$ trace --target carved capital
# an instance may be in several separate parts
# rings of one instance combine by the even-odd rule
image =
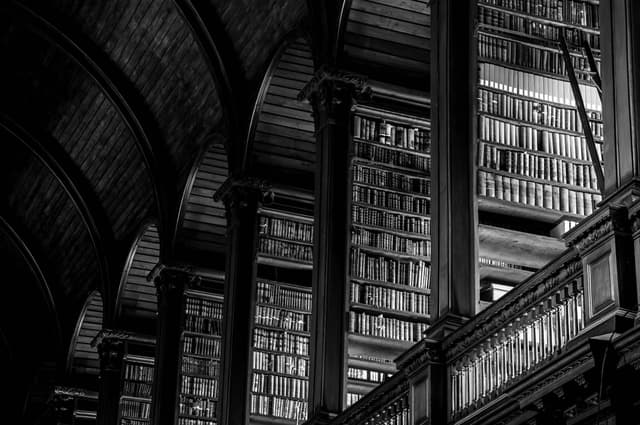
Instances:
[[[602,216],[591,221],[569,233],[567,240],[567,245],[575,248],[582,254],[593,248],[597,243],[613,233],[627,233],[631,231],[631,227],[626,208],[619,205],[612,205]]]
[[[330,112],[335,112],[341,107],[345,107],[350,108],[354,100],[365,100],[371,97],[371,89],[367,84],[367,79],[365,76],[329,67],[325,65],[320,68],[298,95],[298,101],[309,100],[315,108],[325,108]]]
[[[435,341],[423,340],[406,353],[398,358],[396,362],[398,369],[403,370],[407,376],[412,376],[418,372],[425,369],[428,365],[436,363],[442,363],[444,360],[439,344]]]
[[[97,345],[98,355],[99,353],[101,374],[105,372],[115,372],[119,373],[121,369],[124,352],[124,341],[121,339],[113,337],[103,337]]]
[[[228,210],[234,208],[243,208],[260,203],[269,203],[273,197],[270,183],[266,180],[250,176],[242,177],[229,177],[214,194],[214,201],[218,202],[220,201],[224,202]]]
[[[159,296],[174,297],[180,297],[188,287],[197,283],[199,279],[199,277],[192,273],[191,268],[184,266],[167,266],[163,264],[158,264],[150,274],[148,279],[153,281]]]

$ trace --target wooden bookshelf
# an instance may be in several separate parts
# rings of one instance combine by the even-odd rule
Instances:
[[[310,362],[310,329],[312,302],[311,279],[313,244],[313,222],[311,205],[301,199],[287,202],[286,206],[277,203],[280,196],[276,190],[276,204],[272,207],[259,209],[259,240],[257,258],[255,317],[253,332],[252,366],[249,408],[252,424],[303,423],[308,419],[308,405]]]
[[[217,423],[216,417],[218,408],[220,368],[222,341],[223,296],[207,289],[204,284],[202,288],[191,288],[185,292],[185,310],[183,331],[181,341],[181,361],[178,393],[177,398],[176,421],[177,425],[213,425]]]
[[[351,221],[348,311],[347,407],[378,385],[395,370],[394,358],[421,338],[428,326],[429,318],[431,239],[430,209],[431,205],[431,151],[430,128],[429,121],[366,106],[356,109],[353,122],[353,139]]]
[[[126,352],[123,358],[121,394],[119,404],[119,412],[118,423],[121,425],[149,425],[150,421],[154,368],[153,347],[146,347],[126,341]]]
[[[518,283],[547,262],[548,256],[538,245],[550,246],[549,253],[561,250],[562,246],[549,238],[565,219],[575,223],[593,212],[602,197],[568,77],[566,65],[559,47],[561,35],[567,40],[572,64],[575,69],[600,161],[603,157],[603,137],[602,106],[596,86],[592,81],[588,62],[582,49],[583,43],[588,43],[594,52],[596,67],[600,66],[599,6],[597,1],[507,0],[478,0],[478,24],[477,137],[476,150],[478,207],[483,225],[479,252],[487,261],[479,261],[480,278],[485,282],[484,293],[491,293],[493,286],[503,288]],[[494,248],[503,242],[507,232],[513,246],[519,246],[519,258],[506,258]],[[507,267],[492,263],[491,259],[503,259]]]

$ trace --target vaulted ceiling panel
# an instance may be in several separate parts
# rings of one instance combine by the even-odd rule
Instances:
[[[266,93],[260,109],[259,118],[255,129],[253,145],[254,162],[264,167],[281,167],[278,169],[289,169],[312,172],[315,159],[315,147],[314,124],[310,103],[298,101],[297,97],[300,91],[312,78],[314,71],[310,47],[302,38],[287,45],[280,56],[275,58]]]
[[[181,191],[189,171],[189,166],[205,141],[218,127],[222,117],[216,89],[200,49],[183,17],[172,0],[161,0],[133,2],[125,0],[114,0],[99,8],[93,2],[76,1],[60,1],[58,10],[50,13],[61,14],[102,49],[129,80],[142,97],[159,129],[166,152],[180,178],[175,184],[175,191]]]
[[[425,85],[428,83],[428,74],[431,32],[430,9],[427,0],[353,0],[344,31],[343,55],[347,66],[352,67],[372,77],[387,80],[399,80],[390,82],[401,82],[408,77]]]
[[[208,0],[213,6],[224,23],[225,27],[231,38],[245,74],[245,78],[250,81],[256,81],[265,70],[270,59],[285,36],[298,26],[307,11],[306,6],[306,1],[298,0],[264,0],[257,2],[218,0]]]

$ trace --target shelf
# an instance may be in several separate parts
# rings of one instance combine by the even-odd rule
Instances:
[[[407,175],[413,178],[418,178],[427,180],[431,180],[431,175],[426,171],[420,169],[414,168],[409,168],[401,166],[396,165],[391,163],[383,163],[379,161],[364,158],[359,156],[352,157],[352,165],[361,165],[370,167],[380,169],[398,174]]]
[[[179,392],[179,396],[196,399],[206,400],[213,401],[218,401],[218,397],[212,397],[204,395],[199,395],[181,392]]]
[[[267,375],[271,375],[283,377],[288,378],[293,378],[305,380],[309,380],[309,376],[304,376],[293,374],[283,373],[265,370],[252,367],[252,372]]]
[[[506,150],[516,151],[534,154],[534,155],[546,157],[563,160],[569,162],[584,165],[592,165],[592,162],[587,160],[573,159],[572,158],[554,154],[547,153],[542,151],[533,150],[516,146],[514,146],[478,139],[478,143],[479,142],[495,147],[499,149]]]
[[[388,288],[397,290],[401,291],[418,293],[427,295],[431,293],[429,288],[421,288],[403,284],[380,281],[368,279],[357,277],[351,275],[349,280],[364,284]]]
[[[120,417],[121,420],[130,420],[141,421],[150,422],[151,419],[149,418],[144,418],[132,416],[122,415]]]
[[[431,154],[429,153],[402,147],[400,146],[386,144],[373,140],[364,139],[364,138],[353,137],[354,142],[366,144],[378,147],[409,154],[425,158],[430,158]]]
[[[264,278],[257,277],[257,280],[266,283],[275,285],[280,287],[284,287],[290,289],[309,294],[311,294],[311,288],[307,286],[295,284]]]
[[[399,252],[386,250],[381,248],[372,247],[365,245],[358,244],[352,243],[352,246],[360,249],[360,250],[369,252],[383,256],[387,257],[407,259],[416,260],[420,260],[431,263],[430,257]]]
[[[263,253],[259,253],[256,259],[258,264],[268,265],[277,267],[298,269],[303,270],[312,270],[313,266],[312,262],[305,261],[301,260],[295,260],[289,259],[282,257],[278,257],[270,255]]]
[[[566,188],[577,192],[581,192],[595,194],[600,195],[600,192],[597,190],[588,188],[581,186],[558,182],[552,180],[548,180],[529,176],[523,174],[513,173],[509,172],[486,167],[477,167],[478,171],[483,171],[504,176],[521,180],[543,184],[548,185]],[[509,202],[514,202],[512,201],[506,201]]]
[[[254,323],[254,327],[257,328],[266,330],[275,331],[292,334],[301,335],[299,336],[309,337],[310,335],[310,331],[304,331],[290,330],[279,327],[272,326]]]
[[[370,204],[364,202],[352,201],[352,205],[356,205],[364,208],[368,208],[389,213],[399,214],[400,215],[413,217],[425,219],[423,218],[428,218],[431,216],[427,213],[423,214],[401,210],[393,208],[388,208],[374,205]]]
[[[120,398],[120,400],[127,399],[125,400],[130,400],[142,402],[151,403],[151,398],[149,397],[144,397],[128,395],[121,395]]]
[[[184,330],[186,331],[183,331],[183,335],[187,336],[200,337],[212,339],[219,339],[223,338],[219,335],[214,335],[197,332]]]
[[[523,120],[514,119],[492,114],[487,112],[478,111],[477,116],[484,116],[499,121],[510,123],[518,126],[534,128],[549,132],[562,134],[585,138],[584,133],[563,129],[558,127],[554,127]],[[594,140],[596,143],[603,144],[603,139],[594,136]],[[578,161],[584,161],[590,163],[588,160],[575,160]],[[563,158],[567,158],[560,155],[555,155]],[[551,156],[555,154],[547,154]]]
[[[400,126],[412,128],[418,128],[424,130],[428,130],[432,127],[430,121],[410,115],[386,110],[363,104],[357,104],[355,113],[361,116],[369,119],[390,121],[392,123]]]
[[[387,364],[380,363],[373,360],[361,359],[349,357],[348,360],[348,367],[352,367],[371,370],[379,372],[388,373],[394,374],[397,370],[395,363],[391,362]]]
[[[259,233],[259,238],[267,239],[272,240],[283,242],[296,245],[307,246],[313,246],[313,242],[301,241],[290,239],[283,237],[269,235],[268,233],[261,233],[260,235]]]
[[[375,225],[365,224],[359,223],[352,220],[352,227],[356,227],[363,228],[368,230],[381,232],[393,234],[399,236],[413,239],[426,240],[431,240],[430,235],[426,235],[421,233],[415,233],[403,230],[391,229]]]
[[[260,415],[256,413],[250,413],[250,419],[249,423],[252,425],[282,425],[283,422],[293,424],[299,423],[294,419],[290,419],[281,417]],[[300,419],[299,422],[300,423],[306,422],[304,420]]]
[[[220,361],[220,356],[208,355],[207,355],[192,353],[181,352],[181,354],[184,358],[184,356],[189,357],[200,359],[204,359],[212,361]]]
[[[570,81],[568,75],[540,69],[533,67],[529,67],[500,60],[486,57],[481,57],[479,54],[478,58],[478,62],[488,63],[528,73],[558,80],[569,83]],[[576,77],[579,84],[596,87],[598,86],[592,81],[587,79],[581,79]],[[588,75],[589,71],[575,69],[576,74],[580,73]]]
[[[390,339],[374,336],[363,335],[351,332],[347,333],[347,339],[349,343],[348,352],[350,357],[351,356],[363,354],[364,355],[372,355],[390,358],[395,358],[413,346],[417,342]]]
[[[277,395],[269,393],[253,391],[251,391],[251,394],[261,396],[265,396],[273,398],[277,398],[295,401],[303,403],[307,402],[304,398],[300,397],[288,396]]]
[[[384,186],[380,186],[373,184],[365,183],[354,180],[353,181],[353,185],[357,185],[362,187],[366,187],[382,191],[388,192],[405,195],[423,199],[430,200],[430,197],[431,196],[416,192],[410,192]]]
[[[220,376],[216,375],[213,376],[204,374],[196,373],[191,373],[179,371],[181,376],[190,377],[194,377],[212,380],[215,380],[220,378]],[[216,361],[219,363],[219,360]]]
[[[495,5],[488,4],[482,1],[478,1],[478,6],[484,8],[505,13],[509,15],[516,16],[545,24],[563,28],[576,29],[592,35],[600,36],[600,28],[598,28],[565,22],[543,17],[541,17],[523,12],[509,9]]]
[[[254,346],[251,351],[255,352],[257,351],[269,354],[284,355],[300,358],[304,359],[309,360],[309,354],[300,354],[283,351],[271,350],[272,349],[259,348]]]
[[[313,217],[277,210],[262,207],[258,209],[258,214],[278,218],[286,219],[288,220],[302,222],[306,224],[313,224]]]
[[[489,197],[478,195],[478,208],[483,211],[511,216],[515,216],[528,219],[535,220],[551,224],[556,223],[564,219],[580,221],[586,217],[575,214],[529,205],[521,204]]]
[[[179,418],[194,419],[200,421],[206,421],[211,423],[215,423],[216,419],[215,417],[198,416],[194,415],[182,414],[178,413],[177,415]]]
[[[368,381],[357,380],[352,378],[348,378],[347,383],[347,391],[353,393],[363,394],[367,394],[376,388],[384,382],[376,383]]]
[[[428,323],[429,315],[412,312],[408,312],[403,310],[397,310],[380,307],[357,302],[350,302],[350,307],[352,310],[383,315],[386,317],[390,317],[422,323]]]

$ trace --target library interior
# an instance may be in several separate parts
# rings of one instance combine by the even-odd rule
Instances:
[[[6,0],[0,3],[0,150],[0,257],[6,272],[0,302],[0,381],[5,389],[0,408],[1,424],[51,425],[640,425],[640,0],[258,0]]]

